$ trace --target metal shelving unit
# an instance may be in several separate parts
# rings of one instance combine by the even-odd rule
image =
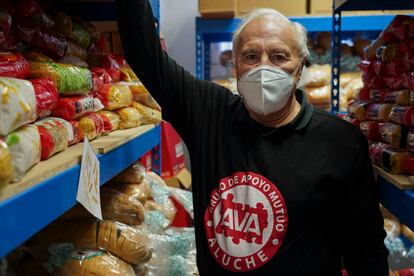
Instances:
[[[333,47],[332,64],[332,101],[331,110],[334,114],[338,111],[338,107],[339,99],[339,89],[340,81],[339,77],[340,69],[340,54],[339,50],[341,38],[341,32],[345,30],[346,18],[341,16],[342,11],[384,10],[414,10],[414,1],[410,0],[398,0],[388,1],[384,0],[380,1],[376,0],[333,0],[333,6],[332,27],[332,43]],[[380,190],[380,202],[406,225],[414,230],[414,215],[410,207],[414,206],[414,191],[406,191],[402,190],[397,187],[398,183],[392,183],[379,173],[377,179]],[[362,28],[366,28],[365,24],[375,24],[381,30],[385,28],[394,16],[389,16],[385,15],[383,22],[373,21],[371,23],[356,20],[355,22]],[[368,18],[376,18],[371,16]]]

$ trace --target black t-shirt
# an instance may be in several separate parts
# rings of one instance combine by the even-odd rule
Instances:
[[[291,123],[279,128],[266,128],[250,118],[239,96],[216,84],[194,78],[165,53],[161,49],[155,28],[151,9],[147,0],[117,0],[118,24],[128,62],[151,93],[161,105],[164,118],[172,123],[188,146],[192,164],[194,205],[196,230],[197,264],[201,275],[220,275],[227,272],[243,272],[247,275],[341,275],[341,259],[351,275],[388,275],[387,252],[383,242],[385,235],[377,197],[377,191],[365,137],[353,125],[313,108],[299,89],[295,94],[301,105],[301,111]]]

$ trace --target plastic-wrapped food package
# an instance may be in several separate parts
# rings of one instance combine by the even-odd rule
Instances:
[[[306,68],[305,73],[306,71],[305,78],[305,86],[310,87],[319,87],[324,86],[330,83],[331,75],[331,65],[329,64],[320,65],[316,64],[314,64]]]
[[[82,134],[87,136],[88,140],[92,140],[102,135],[104,131],[104,123],[101,117],[96,114],[92,113],[91,113],[80,119],[79,120],[79,128],[82,133]]]
[[[0,106],[0,136],[4,136],[19,127],[34,121],[37,117],[36,98],[33,86],[30,81],[11,78],[0,77],[0,99],[1,97]]]
[[[102,215],[104,219],[112,220],[127,224],[127,225],[134,226],[140,225],[144,220],[144,208],[141,202],[132,197],[113,189],[103,188],[100,193],[101,201]]]
[[[410,90],[406,89],[398,91],[390,91],[385,93],[385,97],[384,101],[394,103],[398,105],[410,105]]]
[[[394,76],[399,76],[406,72],[407,72],[411,69],[408,67],[407,68],[407,64],[402,62],[402,60],[394,60],[386,63],[381,63],[384,64],[385,64],[385,72],[383,72],[387,75]]]
[[[23,79],[28,77],[30,73],[30,66],[28,62],[22,55],[18,53],[4,52],[0,52],[0,76],[5,77],[21,78]]]
[[[114,112],[110,111],[103,110],[98,112],[97,111],[97,115],[101,116],[102,119],[104,123],[104,129],[105,133],[108,133],[115,130],[119,129],[120,120],[119,115]]]
[[[181,189],[180,188],[168,187],[170,192],[170,195],[180,203],[189,214],[191,218],[194,218],[194,214],[193,201],[192,192]]]
[[[88,69],[76,66],[51,62],[30,62],[31,70],[31,78],[50,78],[55,84],[58,90],[61,95],[86,95],[92,88],[92,75]]]
[[[37,51],[29,51],[24,53],[24,57],[29,61],[44,62],[51,62],[54,60],[47,56]],[[30,68],[30,63],[29,65],[29,70]]]
[[[142,267],[140,267],[138,271],[138,275],[142,275],[153,276],[157,275],[174,276],[178,276],[199,275],[198,273],[194,274],[195,264],[194,260],[189,261],[189,259],[179,255],[165,256],[159,256],[155,253],[153,259],[147,264]]]
[[[13,167],[13,171],[12,182],[16,182],[20,180],[24,175],[31,167],[39,162],[41,157],[41,149],[40,136],[37,127],[33,125],[26,125],[11,133],[7,136],[5,141],[8,146],[12,160]]]
[[[3,36],[8,36],[10,29],[12,25],[12,17],[6,10],[2,9],[1,11],[0,9],[0,33],[1,31]]]
[[[141,82],[120,82],[117,84],[124,85],[125,85],[129,87],[132,93],[133,101],[139,102],[147,106],[156,110],[161,111],[161,108],[145,87]]]
[[[394,146],[381,143],[374,143],[369,147],[369,151],[372,163],[381,167],[393,174],[400,174],[405,172],[403,166],[405,159],[413,155],[406,151]]]
[[[103,68],[109,73],[113,81],[113,82],[117,82],[121,80],[121,73],[120,69],[121,67],[116,58],[111,54],[103,54],[105,55],[101,56],[101,61],[100,59]]]
[[[414,107],[410,106],[393,106],[389,115],[388,120],[395,123],[410,127],[413,127],[414,125],[413,123]]]
[[[132,267],[127,263],[112,255],[99,250],[79,250],[71,253],[69,257],[65,261],[62,267],[59,268],[55,275],[60,276],[86,275],[105,276],[113,276],[117,275],[128,276],[135,276],[135,273]]]
[[[69,120],[68,122],[71,124],[73,132],[73,139],[68,141],[69,146],[70,145],[73,145],[78,143],[82,141],[83,141],[83,134],[79,127],[79,122],[74,120]]]
[[[403,146],[404,145],[404,141],[407,134],[407,132],[399,125],[392,123],[387,122],[383,123],[379,123],[378,126],[379,131],[381,140],[392,145],[399,146]]]
[[[124,129],[136,127],[141,125],[142,123],[142,117],[138,110],[132,107],[125,107],[118,110],[116,110],[116,112],[120,117],[120,123],[119,127],[120,129]]]
[[[362,60],[360,64],[358,66],[363,73],[363,74],[369,78],[371,78],[375,76],[376,75],[378,75],[374,69],[374,65],[373,67],[374,62],[370,60]]]
[[[367,137],[367,139],[374,141],[378,141],[380,137],[379,129],[378,127],[378,123],[374,121],[365,121],[360,123],[360,129],[363,134]]]
[[[63,58],[68,48],[68,42],[63,38],[47,32],[39,29],[35,33],[31,41],[31,46],[40,49],[48,55],[57,58]]]
[[[367,120],[381,121],[385,121],[387,120],[392,108],[392,104],[390,104],[384,103],[386,104],[371,103],[367,108],[365,116]]]
[[[74,244],[75,248],[85,248],[106,250],[110,253],[131,264],[136,265],[144,263],[151,259],[152,252],[149,246],[148,236],[139,229],[121,223],[107,220],[101,221],[77,221],[55,222],[48,226],[32,238],[28,243],[28,248],[34,250],[39,247],[43,247],[55,243],[70,243]]]
[[[393,90],[401,90],[405,88],[406,88],[404,84],[404,80],[403,76],[395,76],[397,77],[391,76],[383,76],[383,80],[384,80],[387,86]]]
[[[157,124],[161,123],[162,117],[162,115],[160,111],[153,109],[142,104],[138,102],[133,102],[132,107],[133,107],[138,110],[142,117],[142,124]]]
[[[0,169],[1,167],[0,174],[0,186],[7,183],[11,180],[13,172],[13,168],[12,161],[9,149],[8,150],[7,144],[0,139]]]
[[[339,117],[348,122],[352,124],[358,128],[360,128],[360,123],[362,123],[358,120],[348,115],[344,115],[340,114],[342,115],[338,115]]]
[[[384,228],[387,234],[393,237],[399,237],[401,233],[401,224],[397,221],[394,219],[388,218],[384,218]]]
[[[405,159],[403,166],[404,171],[411,175],[414,175],[414,157],[409,157]]]
[[[414,232],[409,228],[405,225],[402,225],[402,232],[405,237],[412,242],[414,242]]]
[[[93,80],[93,90],[94,92],[98,92],[103,88],[104,84],[110,84],[112,81],[112,79],[108,72],[105,69],[97,67],[94,67],[90,69],[92,74]]]
[[[60,98],[55,109],[52,113],[53,116],[62,118],[66,120],[71,120],[79,118],[87,114],[98,111],[104,108],[104,107],[99,99],[86,96],[79,96],[77,97]]]
[[[64,36],[69,36],[72,31],[72,18],[66,14],[62,12],[57,12],[54,19],[55,23],[53,27],[54,30]]]
[[[97,96],[101,101],[107,110],[113,110],[121,108],[130,106],[132,103],[132,95],[131,91],[128,86],[120,84],[104,84],[101,90],[98,92]]]
[[[46,160],[50,158],[54,154],[64,150],[68,148],[69,141],[73,140],[73,129],[71,123],[67,122],[60,118],[48,117],[50,118],[45,118],[34,123],[38,129],[40,135],[41,145],[41,160]]]
[[[33,19],[39,24],[45,27],[50,27],[54,25],[54,21],[50,16],[45,13],[36,1],[32,0],[18,0],[15,7],[16,9],[16,13],[24,17],[29,17]]]
[[[30,80],[33,86],[36,97],[37,107],[37,117],[39,118],[49,116],[56,107],[58,102],[59,98],[58,92],[53,82],[49,79],[42,78],[44,79],[34,79]]]
[[[121,74],[121,80],[129,82],[138,81],[139,81],[138,77],[136,75],[133,71],[129,66],[125,66],[120,68]]]
[[[366,119],[366,112],[368,107],[371,103],[371,101],[367,100],[369,101],[354,101],[349,103],[348,107],[348,111],[351,116],[359,120],[360,121],[365,121]]]
[[[370,89],[370,98],[375,102],[385,102],[385,99],[386,95],[389,91],[390,90],[382,89]]]
[[[86,48],[90,45],[91,40],[91,36],[89,32],[84,28],[82,26],[75,22],[72,22],[72,31],[69,37],[70,39],[80,45],[81,47]]]
[[[329,103],[331,95],[330,94],[331,90],[331,86],[329,85],[324,85],[326,86],[318,87],[305,87],[304,90],[310,103],[315,104],[322,104]]]
[[[407,134],[407,149],[412,152],[414,152],[414,132],[412,131]]]
[[[364,100],[368,100],[371,99],[371,92],[370,94],[371,89],[367,88],[363,88],[361,89],[357,92],[355,96],[356,100],[360,101]]]
[[[120,192],[140,201],[140,202],[144,204],[147,200],[148,199],[152,198],[151,189],[147,180],[143,180],[142,182],[138,184],[134,183],[121,183],[113,182],[108,184],[108,187],[114,189],[118,190]]]
[[[144,179],[145,170],[144,166],[140,163],[139,162],[135,162],[130,166],[119,174],[113,178],[113,181],[123,183],[141,183]]]

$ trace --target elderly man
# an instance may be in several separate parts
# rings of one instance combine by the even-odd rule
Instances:
[[[247,16],[234,35],[234,60],[240,96],[231,94],[227,89],[210,82],[194,78],[165,53],[161,49],[154,25],[152,12],[147,0],[117,0],[119,28],[128,61],[139,77],[163,108],[163,115],[179,132],[189,148],[192,164],[197,256],[197,263],[201,275],[220,275],[231,272],[242,272],[246,275],[340,275],[342,262],[351,275],[388,275],[387,254],[383,241],[385,236],[382,219],[379,209],[372,167],[368,154],[367,140],[354,126],[310,106],[303,92],[296,88],[308,53],[306,33],[303,27],[290,21],[280,13],[267,9],[256,10]]]

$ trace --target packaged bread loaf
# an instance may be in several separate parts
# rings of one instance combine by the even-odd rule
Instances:
[[[324,85],[326,86],[318,87],[305,87],[304,90],[310,103],[315,104],[320,104],[329,103],[330,99],[331,87],[330,85]]]
[[[11,178],[12,178],[13,170],[12,161],[10,153],[6,143],[0,139],[0,169],[1,167],[0,174],[0,186],[9,182],[10,182]]]
[[[132,107],[133,107],[138,110],[142,117],[142,124],[158,124],[161,122],[162,118],[161,112],[159,111],[146,106],[138,102],[133,102]]]
[[[365,116],[367,120],[380,121],[385,121],[387,120],[392,108],[392,104],[388,104],[386,103],[382,104],[376,103],[371,103],[368,107]]]
[[[139,201],[144,204],[145,203],[147,199],[151,199],[152,198],[151,191],[148,181],[144,179],[141,183],[137,184],[138,183],[125,183],[113,182],[108,184],[108,187],[117,190],[122,193]]]
[[[414,133],[413,131],[409,131],[411,132],[408,132],[407,137],[407,142],[406,140],[407,145],[407,149],[412,152],[414,152]]]
[[[364,133],[367,138],[368,139],[374,141],[378,141],[380,137],[379,129],[378,126],[378,122],[372,121],[365,121],[360,123],[360,129],[362,133]]]
[[[18,53],[4,52],[0,52],[0,76],[5,77],[19,78],[23,79],[28,77],[30,73],[30,66],[28,62],[22,55]]]
[[[142,123],[142,117],[138,110],[132,107],[125,107],[115,111],[120,116],[120,123],[119,127],[120,129],[124,129],[136,127],[141,125]]]
[[[83,135],[86,135],[88,138],[88,140],[92,140],[102,135],[104,131],[104,123],[101,117],[94,113],[91,113],[80,119],[79,120],[79,128]]]
[[[379,166],[393,174],[400,174],[405,172],[403,166],[405,159],[413,155],[405,150],[399,148],[394,146],[381,143],[375,143],[370,146],[369,150],[371,159],[374,164]]]
[[[306,68],[306,77],[305,86],[308,87],[320,87],[329,84],[331,77],[331,65],[329,64],[320,65],[316,64],[314,64]]]
[[[149,247],[147,236],[137,228],[133,228],[122,223],[106,220],[101,221],[77,221],[55,222],[48,226],[32,238],[28,243],[28,249],[55,243],[73,243],[76,249],[77,248],[103,249],[116,256],[128,263],[135,265],[141,264],[147,262],[151,257],[152,253]]]
[[[55,109],[52,114],[54,117],[58,117],[62,118],[66,120],[73,120],[81,117],[87,114],[98,111],[104,108],[104,107],[99,99],[87,96],[79,96],[75,97],[60,98]]]
[[[73,276],[77,275],[88,276],[135,276],[135,273],[133,269],[129,264],[110,254],[104,252],[100,250],[79,250],[71,253],[69,257],[65,261],[62,267],[57,271],[55,275],[60,276]]]
[[[351,116],[359,120],[360,121],[365,121],[366,119],[366,112],[368,107],[371,103],[371,101],[352,101],[354,102],[350,102],[348,106],[348,111]]]
[[[409,157],[404,160],[403,168],[406,173],[412,176],[414,176],[414,157]]]
[[[37,117],[40,118],[44,117],[49,116],[56,107],[58,102],[59,98],[58,92],[53,82],[49,79],[43,78],[38,79],[34,79],[30,80],[33,86],[36,97]]]
[[[132,96],[131,91],[128,86],[120,84],[104,84],[100,91],[98,92],[97,96],[101,101],[107,110],[113,110],[121,108],[130,106],[132,103]]]
[[[378,123],[379,132],[381,140],[392,145],[399,146],[404,146],[404,141],[407,134],[407,133],[404,128],[404,134],[403,131],[403,126],[388,122]]]
[[[4,77],[0,77],[0,115],[1,113],[0,122],[0,136],[4,136],[23,125],[33,122],[37,117],[36,98],[33,86],[30,81]]]
[[[105,110],[103,110],[96,113],[98,115],[101,117],[104,123],[104,132],[107,133],[119,129],[120,120],[119,115],[114,112]]]
[[[13,169],[12,182],[16,182],[20,180],[24,175],[31,167],[39,162],[41,157],[41,153],[40,136],[37,127],[33,125],[26,125],[11,133],[7,136],[5,141],[8,146],[12,159]]]
[[[113,181],[123,183],[140,183],[143,181],[144,177],[145,169],[140,162],[135,162],[126,169],[113,178]]]
[[[396,91],[390,91],[385,93],[385,97],[384,101],[387,102],[394,103],[401,106],[410,105],[410,90],[406,89],[402,90]]]
[[[344,115],[340,114],[342,115],[337,115],[341,118],[346,121],[347,121],[352,124],[358,128],[360,128],[360,123],[362,123],[358,120],[348,115]]]
[[[406,126],[410,127],[414,127],[413,121],[414,107],[410,106],[393,106],[389,115],[388,120],[389,121]]]
[[[359,101],[367,100],[371,99],[371,95],[370,90],[372,89],[367,88],[363,88],[359,90],[358,91],[355,95],[355,99]]]
[[[386,95],[390,91],[386,89],[369,89],[370,91],[370,98],[375,102],[381,102],[379,103],[385,102]]]
[[[414,233],[408,226],[404,225],[402,225],[402,232],[403,234],[409,241],[414,242]]]
[[[161,111],[161,107],[159,105],[151,95],[149,92],[141,82],[120,82],[117,84],[124,85],[125,85],[129,87],[132,93],[132,94],[133,101],[139,102],[147,106],[156,110]]]

